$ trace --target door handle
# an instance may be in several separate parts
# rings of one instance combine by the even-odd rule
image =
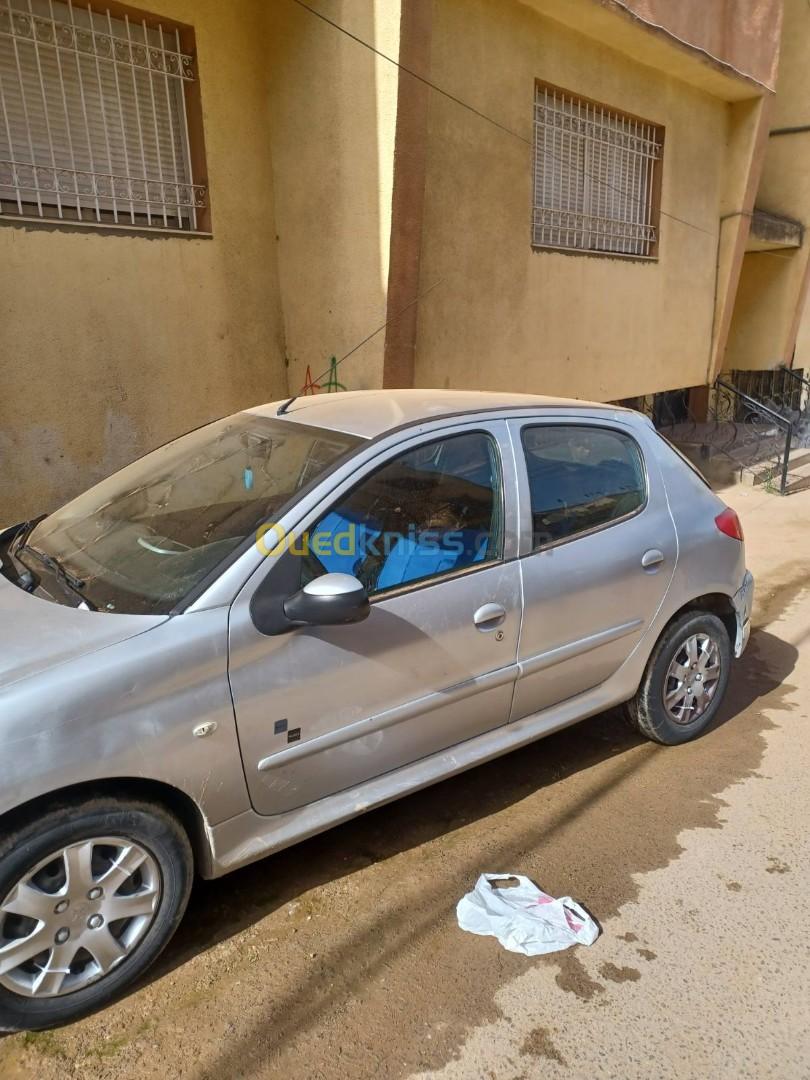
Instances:
[[[506,610],[500,605],[493,603],[488,603],[479,608],[474,614],[473,619],[475,626],[481,631],[486,632],[495,629],[502,624],[506,617]]]
[[[641,562],[643,569],[650,569],[660,564],[664,561],[664,553],[657,549],[650,549],[644,553]]]

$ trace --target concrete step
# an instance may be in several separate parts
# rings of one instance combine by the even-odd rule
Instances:
[[[778,493],[781,480],[781,471],[775,467],[772,463],[768,462],[752,466],[743,467],[740,471],[740,478],[739,482],[748,486],[760,486]]]
[[[728,454],[705,445],[682,443],[678,445],[682,453],[694,463],[715,490],[719,491],[741,484],[766,488],[778,494],[781,481],[781,470],[774,462],[779,450],[773,446],[774,456],[759,460],[738,460]],[[810,474],[810,448],[800,447],[792,451],[789,462],[789,482],[804,485],[804,481]]]
[[[799,468],[810,462],[810,449],[802,448],[792,450],[789,459],[789,468],[792,472],[795,468]]]
[[[731,478],[728,484],[740,483],[750,486],[764,487],[776,493],[780,493],[781,477],[781,466],[777,465],[773,459],[763,461],[737,464],[730,461],[728,471]],[[804,482],[810,475],[810,450],[803,448],[790,454],[786,491],[795,484],[801,484],[802,489],[806,486]]]
[[[796,494],[803,491],[810,491],[810,454],[807,454],[801,464],[796,467],[792,455],[789,464],[788,481],[785,494]]]

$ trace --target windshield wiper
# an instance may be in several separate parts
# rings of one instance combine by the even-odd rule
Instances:
[[[83,604],[92,611],[99,610],[84,594],[86,583],[71,573],[54,557],[39,550],[25,543],[15,550],[15,558],[24,553],[29,553],[50,570],[59,581],[82,600]]]
[[[16,533],[11,541],[10,548],[17,550],[25,545],[33,531],[48,515],[42,514],[21,524],[18,528]]]

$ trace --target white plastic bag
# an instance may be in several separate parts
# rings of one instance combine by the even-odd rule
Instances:
[[[591,917],[570,896],[557,899],[545,894],[525,876],[505,874],[481,874],[473,891],[464,896],[457,905],[457,919],[461,929],[478,935],[495,936],[507,950],[531,956],[561,951],[575,944],[591,945],[598,937],[599,929]],[[517,880],[518,884],[512,887],[496,888],[492,882]]]

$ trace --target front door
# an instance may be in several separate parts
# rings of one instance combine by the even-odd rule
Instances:
[[[519,652],[520,674],[511,717],[513,721],[596,687],[614,674],[640,641],[663,600],[673,575],[677,556],[677,537],[654,455],[646,453],[627,427],[590,420],[553,422],[512,421],[525,514],[521,564],[525,614]]]
[[[230,635],[230,675],[241,746],[252,803],[259,814],[280,814],[358,784],[507,723],[514,684],[520,616],[520,578],[514,529],[505,528],[505,514],[515,512],[516,482],[505,421],[484,425],[460,424],[450,435],[412,437],[366,473],[334,490],[296,531],[295,541],[266,573],[261,569],[233,604]],[[250,600],[257,588],[282,599],[313,577],[328,572],[352,573],[364,583],[371,599],[371,615],[362,623],[337,627],[303,627],[264,637],[250,619]]]

